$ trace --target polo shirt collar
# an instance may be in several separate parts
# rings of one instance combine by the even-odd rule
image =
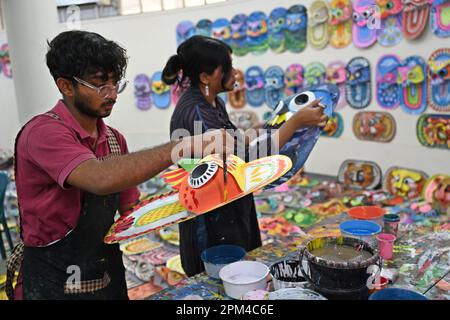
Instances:
[[[51,111],[57,114],[61,119],[63,121],[76,131],[81,139],[85,139],[92,138],[87,132],[74,117],[70,112],[66,106],[63,100],[59,100],[55,107]],[[97,126],[99,133],[99,137],[97,145],[104,141],[106,141],[108,137],[107,130],[106,126],[103,119],[97,119]]]

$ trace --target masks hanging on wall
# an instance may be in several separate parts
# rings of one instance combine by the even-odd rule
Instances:
[[[405,39],[412,40],[417,38],[421,35],[424,30],[427,23],[430,10],[429,0],[402,0],[403,6],[403,32]]]
[[[308,26],[308,41],[312,47],[318,49],[322,49],[326,47],[329,41],[329,8],[328,3],[322,0],[315,0],[311,5],[309,9]]]
[[[361,109],[366,107],[370,104],[371,98],[371,77],[370,66],[369,62],[366,58],[362,57],[353,58],[348,64],[346,68],[347,72],[346,95],[346,99],[348,104],[352,107],[356,109]]]
[[[330,45],[335,48],[343,48],[349,45],[352,41],[352,23],[353,25],[352,14],[353,10],[351,0],[332,0],[330,4]]]
[[[435,110],[441,112],[446,112],[450,111],[450,49],[446,48],[442,48],[433,52],[428,61],[428,104]]]
[[[383,112],[360,112],[355,115],[353,122],[353,131],[356,137],[361,140],[364,140],[380,142],[389,142],[394,138],[396,130],[396,124],[394,118],[389,113]]]
[[[295,53],[299,53],[305,49],[307,41],[307,11],[305,7],[301,5],[294,5],[289,8],[287,14],[286,19],[287,23],[287,27],[285,35],[286,39],[286,46],[288,50]]]
[[[281,53],[286,51],[285,34],[287,25],[286,18],[287,13],[287,9],[280,7],[273,9],[269,16],[269,48],[276,53]]]

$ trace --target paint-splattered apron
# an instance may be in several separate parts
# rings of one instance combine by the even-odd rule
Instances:
[[[22,260],[21,271],[23,282],[23,299],[30,299],[128,299],[122,255],[118,244],[108,245],[103,242],[103,238],[113,223],[115,214],[119,206],[119,194],[99,196],[84,191],[82,210],[77,226],[65,237],[55,243],[45,247],[23,247],[23,261],[19,254],[22,248],[18,248],[12,256],[16,263]],[[117,139],[111,129],[108,126],[108,143],[112,155],[120,155],[120,149]],[[47,115],[59,120],[58,115],[48,112]],[[17,136],[16,143],[22,131],[23,127]],[[7,277],[11,276],[11,269]]]

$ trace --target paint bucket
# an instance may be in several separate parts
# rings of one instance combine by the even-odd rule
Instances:
[[[366,242],[372,245],[376,245],[375,235],[380,233],[382,229],[380,225],[372,221],[366,220],[348,220],[350,221],[345,221],[340,224],[339,227],[343,235],[346,236],[356,238]]]
[[[366,300],[369,295],[369,289],[367,285],[370,275],[367,271],[369,266],[376,265],[381,269],[381,262],[376,248],[368,243],[364,241],[354,238],[353,237],[325,237],[313,239],[306,244],[306,246],[300,249],[300,261],[306,260],[308,264],[309,272],[305,271],[301,263],[300,267],[303,275],[315,290],[329,299]],[[365,256],[361,254],[357,259],[353,259],[343,262],[315,255],[314,251],[318,249],[341,250],[344,248],[358,248]]]
[[[372,220],[372,221],[377,223],[382,226],[383,224],[383,217],[386,211],[385,209],[377,206],[359,206],[351,208],[348,211],[349,216],[353,218],[353,219],[364,220]]]
[[[267,286],[267,277],[269,273],[269,269],[264,263],[253,261],[239,261],[227,265],[222,268],[219,273],[219,276],[223,284],[225,292],[228,296],[234,299],[240,299],[248,292],[254,290],[265,290]]]
[[[301,273],[299,264],[299,260],[290,259],[286,259],[275,263],[270,267],[270,272],[272,279],[274,290],[277,290],[285,288],[290,288],[305,287],[308,283]]]
[[[387,288],[382,290],[381,290],[374,293],[369,297],[369,300],[428,300],[425,296],[421,294],[414,291],[404,289],[400,288]]]
[[[398,227],[400,220],[400,215],[396,214],[387,214],[383,216],[384,224],[384,233],[392,234],[396,236],[397,236]]]
[[[225,266],[231,263],[244,259],[246,252],[242,247],[234,245],[218,245],[209,248],[205,250],[201,253],[201,259],[204,264],[206,273],[213,278],[219,279],[219,271]]]
[[[377,235],[377,239],[379,244],[379,254],[383,259],[388,260],[392,259],[393,255],[393,244],[396,239],[396,236],[391,234],[384,233]]]

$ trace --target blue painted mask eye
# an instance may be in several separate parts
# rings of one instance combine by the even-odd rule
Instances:
[[[190,174],[188,182],[191,187],[195,189],[195,188],[199,188],[204,185],[213,178],[213,177],[218,170],[218,165],[213,162],[204,162],[206,163],[201,163],[196,166],[192,171]]]
[[[438,71],[438,75],[441,77],[444,77],[448,75],[448,70],[446,69],[442,69]]]

